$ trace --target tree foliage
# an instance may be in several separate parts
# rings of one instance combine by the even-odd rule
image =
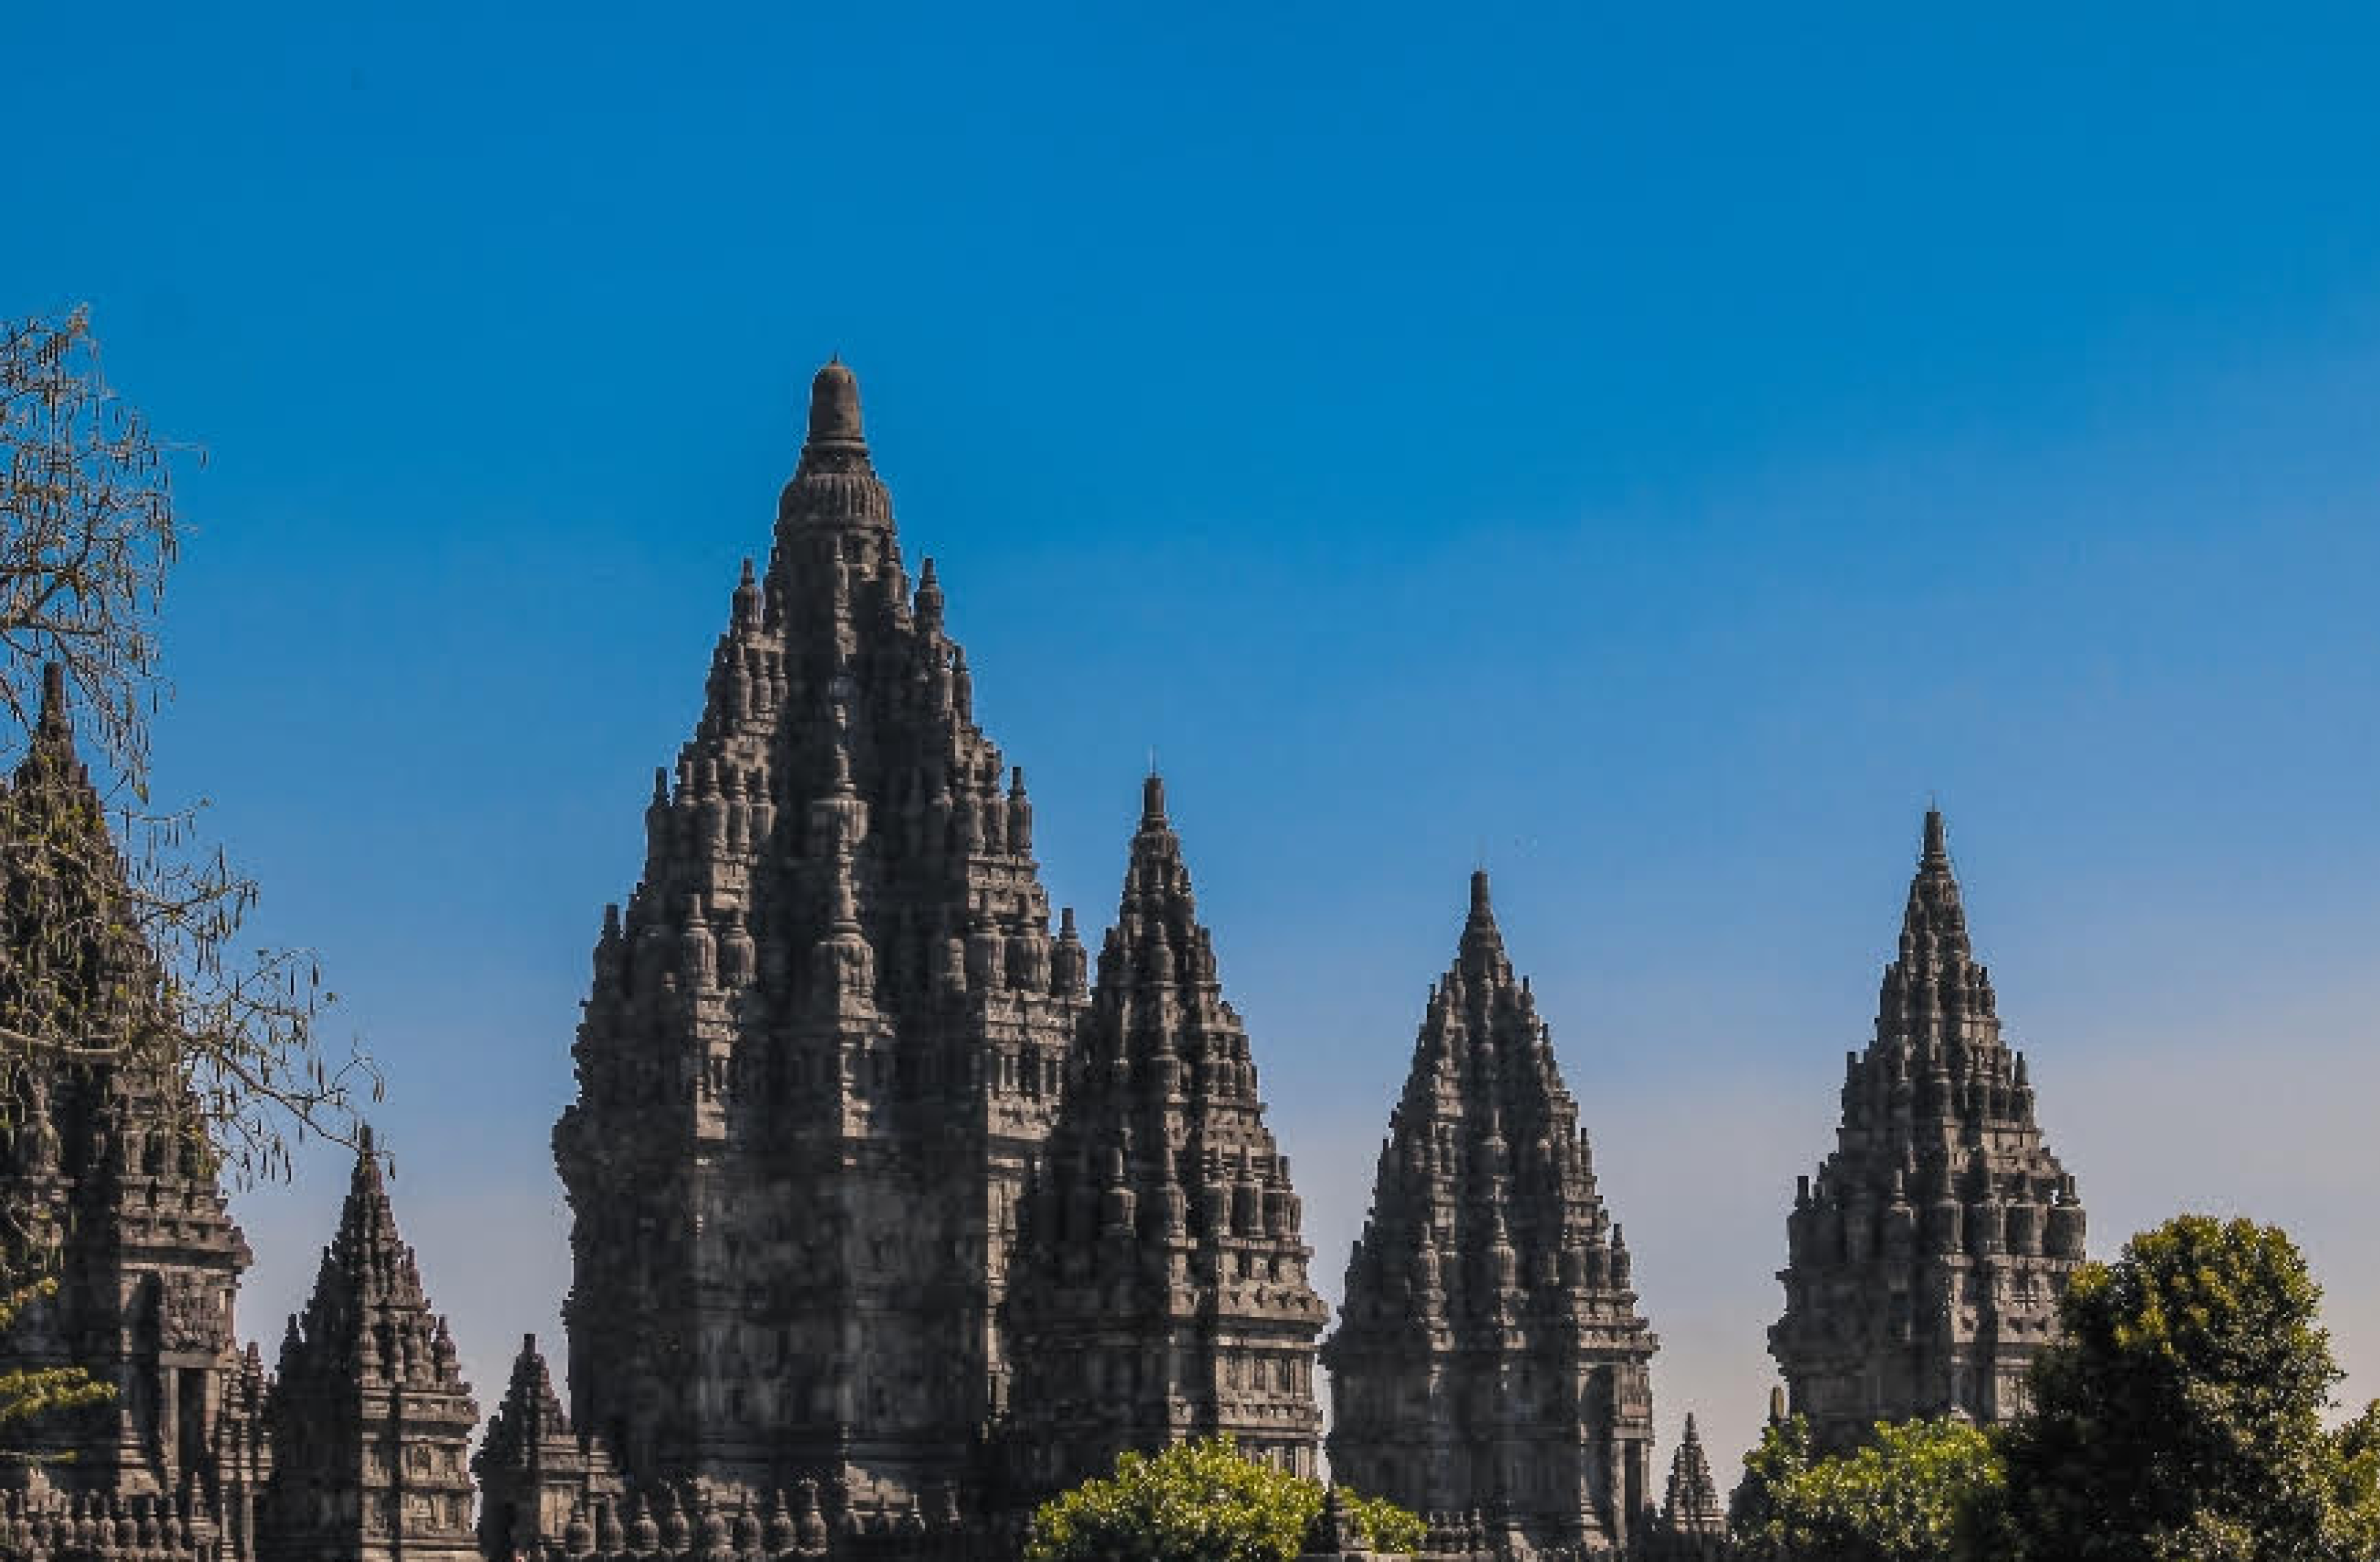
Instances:
[[[2321,1424],[2339,1374],[2318,1318],[2320,1293],[2300,1252],[2280,1229],[2187,1214],[2131,1240],[2115,1264],[2083,1265],[2061,1299],[2062,1338],[2035,1363],[2031,1413],[2005,1431],[2011,1523],[2025,1556],[2154,1562],[2302,1562],[2370,1557],[2380,1550],[2380,1406],[2334,1434]]]
[[[114,1386],[95,1381],[84,1367],[17,1368],[0,1371],[0,1436],[39,1416],[105,1402],[114,1398]],[[0,1296],[0,1336],[12,1327],[24,1309],[55,1294],[57,1286],[54,1277],[43,1276],[30,1284],[15,1287]]]
[[[1025,1562],[1288,1562],[1298,1556],[1327,1499],[1323,1483],[1240,1455],[1230,1436],[1220,1436],[1175,1446],[1153,1456],[1126,1452],[1119,1458],[1112,1476],[1089,1480],[1044,1504],[1031,1519]],[[1384,1500],[1340,1491],[1341,1508],[1350,1526],[1380,1551],[1410,1551],[1421,1545],[1426,1530],[1420,1518]]]
[[[162,677],[157,612],[181,539],[172,496],[172,447],[106,383],[85,312],[0,322],[0,757],[17,778],[0,795],[0,848],[9,903],[0,907],[0,957],[10,975],[0,994],[0,1131],[13,1132],[24,1117],[30,1077],[76,1067],[110,1069],[129,1079],[144,1110],[203,1160],[246,1181],[286,1172],[288,1132],[355,1143],[359,1093],[378,1094],[378,1076],[358,1052],[333,1064],[318,1044],[317,1025],[332,998],[306,951],[256,947],[243,930],[258,898],[256,883],[199,838],[197,809],[155,810],[149,796],[150,719],[169,691]],[[78,737],[97,765],[96,789],[74,755]],[[70,708],[80,732],[64,733]]]
[[[1745,1457],[1746,1475],[1730,1502],[1730,1525],[1738,1538],[1771,1555],[1838,1562],[1946,1562],[1998,1556],[1997,1525],[2004,1486],[2002,1465],[1986,1434],[1967,1422],[1950,1418],[1876,1425],[1870,1440],[1847,1454],[1814,1459],[1807,1419],[1798,1416],[1768,1427],[1760,1444]]]

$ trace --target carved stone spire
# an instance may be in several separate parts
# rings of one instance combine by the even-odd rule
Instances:
[[[1199,922],[1180,842],[1166,815],[1162,780],[1148,779],[1115,926],[1107,936],[1077,1057],[1079,1070],[1021,1216],[1008,1310],[1017,1362],[1008,1437],[1024,1489],[1051,1490],[1111,1468],[1116,1454],[1220,1432],[1234,1435],[1244,1452],[1311,1474],[1320,1419],[1311,1381],[1315,1341],[1328,1314],[1308,1283],[1301,1205],[1264,1116],[1245,1029],[1221,994],[1208,931]]]
[[[1680,1536],[1722,1536],[1727,1531],[1727,1513],[1692,1413],[1686,1418],[1682,1437],[1674,1454],[1661,1515],[1661,1528],[1670,1534]]]
[[[575,1435],[562,1407],[534,1335],[526,1335],[511,1373],[507,1389],[470,1464],[480,1492],[478,1531],[481,1555],[492,1558],[534,1555],[541,1539],[540,1521],[548,1513],[566,1513],[592,1499],[616,1503],[622,1488],[601,1449]]]
[[[1420,1511],[1477,1511],[1501,1544],[1535,1549],[1621,1544],[1648,1507],[1651,1405],[1647,1363],[1657,1346],[1630,1290],[1625,1249],[1595,1187],[1586,1139],[1527,983],[1514,978],[1483,873],[1475,873],[1453,965],[1431,994],[1378,1169],[1370,1215],[1349,1263],[1341,1326],[1322,1350],[1334,1388],[1331,1466],[1338,1478]],[[1512,1394],[1516,1381],[1574,1386],[1537,1397]]]
[[[1876,1421],[1955,1413],[1990,1423],[2022,1408],[2026,1369],[2055,1329],[2057,1296],[2083,1254],[2084,1217],[2073,1182],[2042,1140],[2027,1064],[2004,1043],[1989,972],[1975,959],[1940,812],[1928,809],[1895,956],[1883,974],[1873,1042],[1847,1059],[1839,1144],[1813,1179],[1803,1178],[1788,1222],[1785,1315],[1770,1330],[1771,1350],[1788,1382],[1793,1411],[1808,1415],[1820,1446],[1837,1449],[1857,1441]]]
[[[262,1562],[468,1562],[478,1556],[466,1455],[478,1413],[444,1319],[431,1311],[413,1253],[398,1233],[371,1137],[366,1130],[339,1224],[301,1319],[293,1316],[266,1409],[275,1459],[258,1521]]]
[[[736,582],[712,657],[702,714],[647,810],[643,879],[596,940],[593,982],[575,1047],[579,1093],[554,1133],[574,1220],[567,1387],[576,1432],[607,1447],[636,1490],[689,1482],[757,1501],[796,1469],[897,1507],[976,1480],[981,1428],[996,1416],[1008,1374],[998,1319],[1014,1201],[1056,1108],[1082,991],[1080,942],[1052,937],[1021,778],[972,718],[968,675],[931,571],[913,587],[863,427],[856,378],[838,360],[817,371],[797,467],[780,495],[772,553],[756,577]]]

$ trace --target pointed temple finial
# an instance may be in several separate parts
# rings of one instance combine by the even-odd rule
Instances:
[[[853,372],[837,356],[819,370],[813,381],[809,409],[808,441],[811,445],[863,445],[864,442],[858,388]]]
[[[1470,891],[1470,909],[1474,916],[1492,916],[1488,871],[1482,867],[1474,870],[1471,876]]]
[[[1924,861],[1929,864],[1940,862],[1947,863],[1947,842],[1944,818],[1938,807],[1929,805],[1925,820],[1923,855]]]
[[[71,743],[72,726],[65,667],[57,661],[48,661],[42,667],[42,688],[36,732],[42,738]]]
[[[1144,807],[1141,822],[1143,829],[1164,828],[1168,825],[1163,778],[1153,770],[1144,781]]]

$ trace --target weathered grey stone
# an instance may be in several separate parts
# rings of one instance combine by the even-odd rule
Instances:
[[[1960,890],[1949,857],[1942,815],[1929,810],[1896,957],[1884,972],[1874,1042],[1847,1058],[1839,1144],[1813,1179],[1802,1178],[1790,1220],[1785,1314],[1770,1330],[1770,1349],[1788,1385],[1791,1411],[1807,1415],[1821,1449],[1842,1449],[1866,1436],[1875,1422],[1950,1414],[1996,1423],[2022,1409],[2027,1368],[2055,1333],[2058,1295],[2083,1257],[2084,1215],[2074,1183],[2043,1142],[2025,1059],[2004,1043],[1988,970],[1973,960]]]
[[[1264,1116],[1247,1035],[1221,992],[1209,932],[1198,922],[1180,842],[1166,816],[1162,780],[1148,778],[1116,925],[1106,937],[1062,1109],[1021,1216],[1005,1314],[1017,1374],[1006,1440],[1020,1497],[1047,1493],[1111,1468],[1117,1455],[1223,1432],[1245,1452],[1302,1474],[1314,1474],[1321,1417],[1314,1395],[1315,1344],[1328,1312],[1308,1283],[1301,1205]]]
[[[1661,1530],[1673,1536],[1701,1535],[1722,1536],[1727,1530],[1727,1514],[1693,1415],[1687,1415],[1681,1442],[1674,1453],[1660,1520]]]
[[[813,382],[808,439],[779,503],[773,557],[735,588],[698,725],[648,808],[646,870],[623,915],[607,912],[576,1052],[579,1094],[554,1131],[557,1159],[573,1211],[574,1282],[566,1306],[572,1425],[607,1447],[630,1490],[685,1484],[735,1503],[813,1480],[851,1502],[899,1509],[959,1489],[972,1507],[989,1484],[986,1434],[1007,1411],[1010,1365],[998,1314],[1018,1195],[1056,1111],[1084,989],[1084,953],[1069,933],[1051,934],[1024,783],[974,721],[966,659],[943,628],[943,598],[929,561],[912,593],[848,369],[831,362]]]
[[[472,1519],[474,1491],[465,1460],[479,1415],[444,1319],[431,1311],[412,1250],[399,1237],[370,1135],[366,1132],[334,1239],[323,1253],[316,1285],[302,1316],[291,1316],[267,1406],[274,1459],[260,1517],[260,1556],[263,1562],[467,1562],[480,1556]]]
[[[1516,979],[1491,910],[1487,875],[1476,873],[1455,964],[1431,994],[1406,1084],[1379,1159],[1370,1216],[1348,1266],[1341,1326],[1323,1347],[1336,1411],[1328,1447],[1336,1478],[1423,1512],[1466,1516],[1430,1549],[1518,1552],[1622,1546],[1650,1510],[1651,1398],[1647,1365],[1658,1343],[1637,1309],[1627,1248],[1596,1189],[1587,1143],[1526,980]]]

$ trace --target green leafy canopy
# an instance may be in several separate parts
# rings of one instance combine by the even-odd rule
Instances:
[[[1025,1562],[1289,1562],[1300,1555],[1309,1530],[1322,1511],[1326,1494],[1322,1483],[1241,1455],[1230,1436],[1218,1436],[1178,1445],[1152,1456],[1128,1452],[1119,1458],[1112,1476],[1089,1480],[1041,1506],[1031,1520]],[[1376,1550],[1410,1551],[1420,1546],[1426,1531],[1418,1517],[1382,1499],[1363,1497],[1342,1490],[1339,1496],[1351,1523]]]

